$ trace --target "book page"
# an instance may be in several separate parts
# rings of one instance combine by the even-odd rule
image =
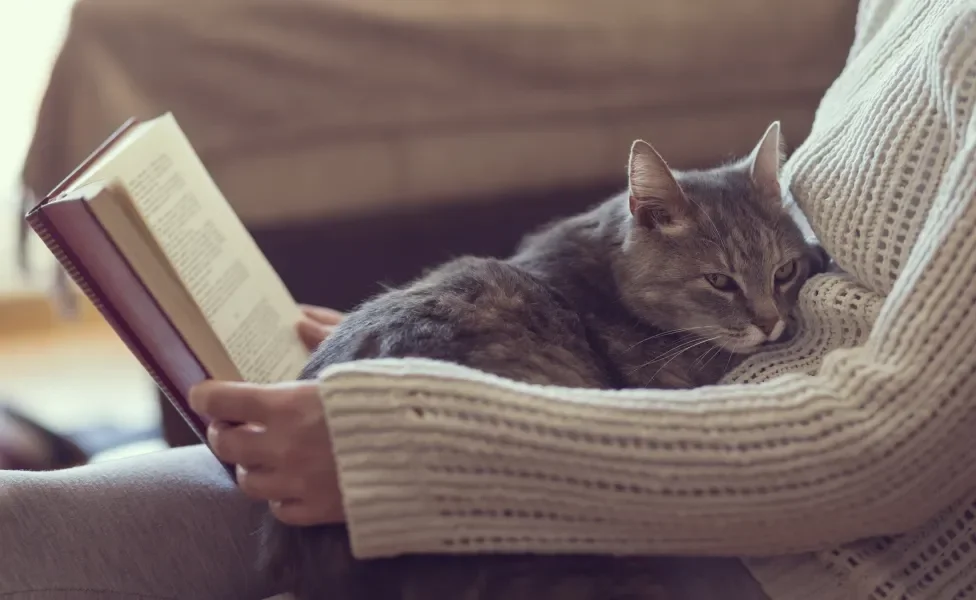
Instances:
[[[223,344],[214,333],[202,311],[193,298],[145,223],[125,185],[117,180],[112,180],[96,194],[88,198],[88,206],[126,260],[199,361],[213,378],[229,381],[238,381],[243,378]]]
[[[171,115],[167,115],[152,122],[125,150],[87,174],[85,182],[117,177],[123,181],[150,232],[219,339],[244,380],[255,382],[277,382],[296,378],[309,357],[295,330],[300,312],[293,298],[217,187]]]

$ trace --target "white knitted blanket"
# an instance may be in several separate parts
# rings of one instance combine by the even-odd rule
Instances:
[[[976,142],[976,0],[865,0],[859,10],[856,41],[844,72],[824,97],[809,139],[791,157],[784,174],[817,235],[847,275],[822,275],[805,286],[800,303],[805,328],[789,348],[752,358],[723,385],[683,392],[648,391],[602,392],[533,387],[486,376],[464,368],[425,361],[380,361],[338,366],[323,373],[322,392],[333,436],[355,552],[362,557],[414,552],[514,551],[789,556],[748,562],[774,600],[957,599],[976,597],[976,317]]]

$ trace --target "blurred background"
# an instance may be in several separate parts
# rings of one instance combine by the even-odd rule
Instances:
[[[299,301],[347,310],[385,285],[403,282],[429,266],[461,253],[505,255],[524,233],[557,216],[573,213],[623,188],[628,148],[635,138],[648,139],[675,168],[703,167],[749,151],[772,120],[781,120],[790,146],[806,137],[819,98],[842,67],[853,35],[856,3],[851,0],[654,0],[204,0],[6,0],[0,3],[0,74],[5,85],[0,105],[0,340],[0,423],[0,456],[26,441],[63,445],[27,468],[58,467],[110,449],[115,455],[195,442],[95,311],[86,305],[74,321],[61,318],[50,300],[53,260],[35,239],[28,244],[29,278],[17,269],[22,198],[42,197],[130,115],[147,119],[172,110],[217,182]]]

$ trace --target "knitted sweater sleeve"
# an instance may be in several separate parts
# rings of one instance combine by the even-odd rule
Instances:
[[[786,375],[758,385],[726,385],[679,392],[647,390],[618,392],[588,391],[521,385],[451,365],[418,360],[354,363],[325,370],[321,385],[355,551],[362,558],[421,552],[539,552],[763,555],[828,547],[863,537],[899,533],[924,522],[970,487],[976,472],[976,320],[971,313],[976,305],[976,134],[973,125],[945,177],[912,253],[864,345],[831,352],[815,375]]]

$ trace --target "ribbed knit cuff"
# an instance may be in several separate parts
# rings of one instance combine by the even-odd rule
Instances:
[[[358,394],[346,385],[337,390],[323,384],[322,394],[334,450],[353,552],[357,558],[381,558],[409,552],[428,552],[440,549],[444,538],[436,533],[445,526],[442,520],[432,518],[432,501],[425,480],[425,472],[412,458],[418,451],[419,436],[411,436],[412,408],[403,395],[377,389],[374,376],[371,385]]]

